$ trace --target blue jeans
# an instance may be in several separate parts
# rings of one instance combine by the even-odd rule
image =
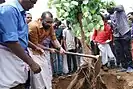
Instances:
[[[62,55],[58,53],[54,53],[53,55],[52,53],[53,61],[53,73],[58,74],[62,74],[63,72],[63,58],[62,60],[63,56]]]

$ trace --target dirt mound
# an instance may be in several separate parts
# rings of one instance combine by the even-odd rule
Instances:
[[[128,74],[130,73],[125,73],[121,72],[117,73],[116,70],[111,70],[108,72],[103,72],[102,70],[101,75],[101,76],[108,89],[133,89],[133,73]],[[71,76],[63,76],[56,78],[53,79],[53,89],[67,89],[67,87],[70,83],[74,77],[76,75],[74,74]]]
[[[117,74],[116,70],[110,70],[108,73],[104,72],[103,71],[101,75],[102,77],[102,78],[104,81],[108,89],[133,89],[133,76],[132,78],[133,74],[133,73],[120,72],[118,73]]]
[[[68,86],[72,80],[74,75],[70,76],[64,76],[58,77],[53,79],[53,89],[67,89]]]

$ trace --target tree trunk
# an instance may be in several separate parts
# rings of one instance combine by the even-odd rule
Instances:
[[[83,59],[84,61],[84,65],[81,66],[77,72],[75,77],[71,82],[69,86],[68,85],[67,89],[107,89],[107,88],[103,81],[102,80],[101,76],[99,74],[101,66],[100,63],[101,65],[100,55],[94,63],[93,60],[95,60],[91,58],[87,58],[87,57]],[[81,39],[83,51],[84,54],[90,54],[90,50],[87,46],[85,42],[85,36],[82,24],[82,13],[79,13],[78,16],[78,20],[80,25],[81,31],[81,37],[82,37]]]
[[[79,13],[78,16],[78,20],[80,25],[81,31],[81,39],[83,51],[84,54],[90,54],[91,53],[85,42],[85,36],[82,23],[82,13]],[[88,61],[90,65],[91,63],[92,60],[90,60],[92,59],[88,60],[85,58],[84,57],[84,61]]]

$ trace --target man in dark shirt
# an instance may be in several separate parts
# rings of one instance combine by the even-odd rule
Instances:
[[[120,64],[122,65],[122,70],[119,71],[122,71],[133,72],[133,65],[131,51],[131,32],[129,28],[127,17],[123,6],[121,5],[119,5],[113,8],[109,9],[108,8],[108,12],[111,14],[110,17],[111,21],[113,25],[113,33],[115,46],[116,52],[117,65],[121,65]]]

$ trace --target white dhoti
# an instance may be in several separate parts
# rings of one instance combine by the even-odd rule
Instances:
[[[63,73],[65,73],[65,74],[69,72],[68,68],[67,59],[67,55],[63,55]]]
[[[116,61],[116,59],[111,49],[109,44],[98,44],[98,47],[100,50],[102,58],[102,63],[104,66],[107,62],[108,64],[108,61],[112,60]]]
[[[28,71],[26,67],[27,64],[22,61],[21,59],[11,52],[1,48],[3,47],[0,45],[0,89],[9,89],[16,86],[20,84],[24,84],[26,81],[28,77]]]
[[[31,77],[31,87],[34,89],[45,89],[45,87],[48,89],[52,89],[52,73],[51,75],[52,71],[51,73],[50,61],[49,56],[47,52],[44,52],[47,54],[43,55],[40,55],[36,54],[38,55],[33,55],[32,51],[30,49],[30,55],[33,59],[35,62],[39,64],[41,68],[41,72],[37,74],[33,74],[32,72]]]
[[[52,68],[50,56],[50,52],[48,51],[44,51],[45,55],[44,58],[45,56],[45,58],[48,62],[48,66],[50,75],[49,75],[51,78],[51,82],[53,78],[52,74],[53,76],[52,72]]]

